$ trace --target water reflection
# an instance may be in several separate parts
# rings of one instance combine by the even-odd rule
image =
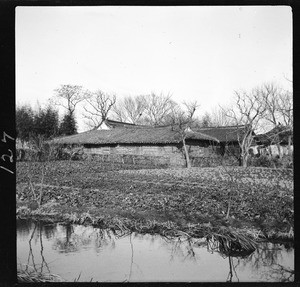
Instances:
[[[265,278],[267,280],[285,282],[292,282],[294,279],[294,270],[290,267],[285,267],[279,262],[285,262],[285,258],[287,254],[292,255],[294,254],[294,250],[291,244],[278,244],[274,245],[265,241],[264,243],[261,243],[257,251],[246,258],[241,262],[244,267],[251,261],[251,267],[254,272],[257,270],[264,270],[262,273],[262,278]]]
[[[29,243],[29,251],[27,261],[25,265],[25,271],[28,271],[29,267],[30,269],[32,266],[36,273],[37,272],[43,273],[47,272],[48,271],[50,274],[50,270],[48,264],[45,259],[43,251],[44,251],[42,229],[38,222],[37,224],[33,224],[34,227],[32,229],[28,243]],[[32,242],[35,237],[34,245],[35,249],[37,245],[37,240],[39,240],[39,246],[41,261],[39,264],[35,262],[35,258],[34,256]],[[29,234],[30,232],[31,231],[29,226],[22,226],[26,228],[20,228],[20,232],[24,235],[25,234]],[[48,269],[45,272],[44,268]]]
[[[286,246],[278,244],[261,243],[258,249],[250,254],[222,252],[222,245],[203,239],[196,239],[182,236],[174,239],[153,235],[119,233],[113,230],[94,228],[90,226],[53,224],[48,225],[37,222],[23,221],[19,220],[17,224],[17,248],[18,262],[25,268],[31,266],[38,272],[47,272],[60,275],[67,281],[114,281],[123,282],[130,281],[213,281],[217,282],[260,281],[294,281],[294,251],[293,246]]]

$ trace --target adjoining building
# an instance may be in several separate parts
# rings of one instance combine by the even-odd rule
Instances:
[[[218,139],[219,143],[220,153],[223,155],[227,155],[235,157],[240,162],[240,145],[245,135],[251,131],[251,136],[254,137],[255,133],[246,125],[236,125],[234,126],[223,126],[211,127],[199,128],[195,131],[203,133]]]
[[[241,140],[245,133],[249,130],[246,125],[237,125],[233,126],[227,126],[207,127],[199,128],[194,131],[204,133],[218,139],[220,143],[230,145],[228,144],[238,145],[239,140]]]
[[[259,134],[255,136],[256,143],[257,143],[260,154],[274,156],[293,155],[293,133],[292,128],[279,124],[269,131],[263,134]]]

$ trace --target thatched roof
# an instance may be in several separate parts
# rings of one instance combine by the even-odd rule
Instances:
[[[158,144],[179,143],[182,139],[179,131],[171,127],[151,127],[137,128],[132,127],[128,128],[116,128],[109,130],[94,130],[74,135],[58,138],[53,139],[50,143],[57,144]],[[186,132],[186,140],[211,141],[218,142],[217,138],[198,132]]]
[[[286,126],[280,125],[278,125],[266,133],[262,134],[260,134],[255,137],[258,144],[268,145],[275,144],[288,144],[288,138],[289,136],[293,137],[293,133],[292,128]]]
[[[221,142],[238,142],[239,138],[241,139],[245,133],[249,130],[247,126],[243,125],[239,125],[237,126],[227,126],[213,127],[199,128],[195,131],[200,132],[208,135],[218,139]]]

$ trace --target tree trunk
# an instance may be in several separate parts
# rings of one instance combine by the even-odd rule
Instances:
[[[243,153],[241,158],[242,160],[242,165],[245,169],[247,166],[248,154],[247,153]]]
[[[288,136],[288,155],[291,156],[292,155],[291,146],[291,136]]]
[[[183,146],[185,154],[186,160],[186,167],[189,168],[191,167],[191,163],[190,160],[189,155],[185,141],[184,137],[182,141],[183,142]]]
[[[231,204],[231,196],[229,196],[229,200],[227,208],[226,217],[226,219],[228,219],[230,214]]]
[[[279,157],[281,160],[282,156],[280,144],[276,144],[278,151],[278,152]]]

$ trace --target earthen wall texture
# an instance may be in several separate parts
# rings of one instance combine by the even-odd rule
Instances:
[[[84,159],[89,160],[96,160],[108,164],[108,163],[140,166],[142,168],[171,167],[182,167],[186,166],[185,156],[181,146],[173,144],[174,145],[141,145],[137,146],[133,145],[97,146],[89,147],[84,147]],[[217,166],[222,164],[221,156],[217,154],[215,147],[207,144],[199,145],[191,144],[187,146],[192,166],[206,167],[209,166]]]

